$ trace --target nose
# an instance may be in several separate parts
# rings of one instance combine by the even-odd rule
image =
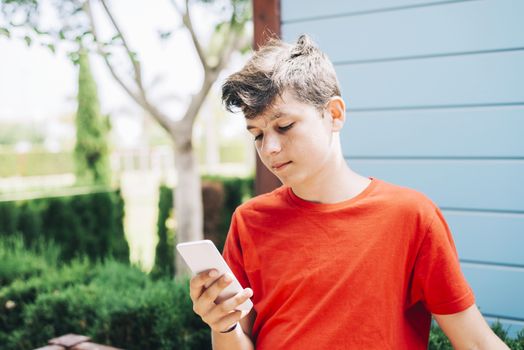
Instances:
[[[279,153],[281,150],[281,143],[279,138],[276,134],[269,132],[264,135],[262,142],[261,149],[261,153],[265,156],[267,156]]]

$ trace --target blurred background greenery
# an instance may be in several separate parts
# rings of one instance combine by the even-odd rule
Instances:
[[[88,335],[96,342],[128,349],[210,349],[210,331],[193,312],[188,294],[187,277],[176,277],[174,246],[179,234],[175,204],[201,200],[202,210],[188,216],[202,216],[201,237],[211,239],[222,249],[232,213],[236,207],[253,195],[254,151],[242,117],[225,112],[220,101],[220,85],[227,73],[239,68],[250,55],[252,31],[250,2],[245,0],[160,1],[153,4],[140,0],[128,2],[75,0],[71,1],[1,0],[0,20],[0,74],[2,78],[0,120],[0,347],[5,350],[38,348],[50,339],[68,333]],[[178,164],[182,149],[194,159],[200,184],[197,195],[186,191],[184,179],[190,169],[181,168]],[[183,192],[182,202],[174,198]]]

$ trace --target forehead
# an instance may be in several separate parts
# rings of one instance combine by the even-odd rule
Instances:
[[[250,119],[245,119],[249,130],[251,125],[254,125],[260,123],[267,123],[279,118],[294,116],[303,116],[309,112],[316,111],[316,107],[298,100],[292,93],[284,92],[281,96],[277,96],[269,108],[268,108],[258,115]]]

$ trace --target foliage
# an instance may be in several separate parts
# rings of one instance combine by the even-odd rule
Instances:
[[[118,191],[104,189],[97,192],[80,193],[67,196],[54,197],[9,201],[0,201],[0,236],[19,232],[29,246],[34,246],[42,240],[53,242],[61,248],[60,258],[67,261],[79,256],[85,255],[94,260],[111,256],[125,262],[129,262],[129,249],[124,235],[123,224],[124,206],[122,197]]]
[[[524,350],[524,329],[521,329],[517,334],[515,338],[509,337],[507,332],[504,328],[501,323],[497,321],[498,322],[493,323],[491,327],[495,334],[513,350]],[[432,325],[429,339],[429,343],[428,350],[453,350],[451,343],[440,327],[436,325]]]
[[[83,184],[91,184],[110,185],[110,172],[108,142],[109,123],[108,118],[101,115],[95,82],[92,76],[89,65],[87,53],[81,49],[78,60],[79,69],[78,108],[76,118],[76,130],[77,138],[75,148],[75,153],[76,173],[78,181]]]
[[[208,328],[192,310],[192,304],[188,294],[188,279],[176,280],[168,278],[152,279],[138,269],[115,261],[107,260],[103,262],[94,263],[84,260],[73,260],[70,264],[59,265],[54,261],[47,261],[45,272],[15,279],[0,288],[0,342],[5,350],[30,349],[45,345],[50,338],[72,332],[90,336],[96,342],[129,349],[210,349],[210,333]],[[44,259],[39,251],[25,247],[18,242],[13,252],[12,239],[3,237],[0,241],[0,257],[7,254]],[[0,270],[0,279],[4,279],[4,273]]]
[[[453,350],[451,343],[447,337],[444,333],[438,326],[432,324],[429,339],[429,344],[428,349],[431,350]]]
[[[155,255],[155,263],[153,273],[162,275],[173,276],[175,272],[174,261],[174,246],[175,238],[173,229],[169,227],[168,219],[172,220],[173,198],[173,190],[163,184],[159,190],[158,218],[157,223],[157,228],[158,242]]]
[[[492,326],[492,328],[495,333],[503,341],[513,350],[524,350],[524,329],[521,329],[517,334],[515,338],[508,337],[508,332],[506,331],[501,323],[497,321]]]
[[[17,234],[8,236],[0,236],[0,262],[0,286],[9,284],[18,278],[26,279],[35,276],[39,276],[46,272],[51,267],[56,266],[60,252],[58,247],[52,243],[46,242],[39,240],[33,243],[31,250],[23,249],[26,245],[22,236]]]

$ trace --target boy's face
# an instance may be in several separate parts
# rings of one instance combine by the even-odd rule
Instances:
[[[333,116],[331,102],[323,113],[313,106],[299,101],[289,92],[285,92],[281,98],[277,97],[273,106],[253,119],[246,119],[247,128],[255,139],[255,145],[260,158],[265,166],[280,179],[283,184],[292,187],[306,185],[322,178],[322,174],[335,165],[336,149],[340,147],[338,139],[333,138],[333,132],[339,131],[344,121],[344,105],[341,99],[337,100],[335,108],[341,109],[342,117],[338,119]]]

